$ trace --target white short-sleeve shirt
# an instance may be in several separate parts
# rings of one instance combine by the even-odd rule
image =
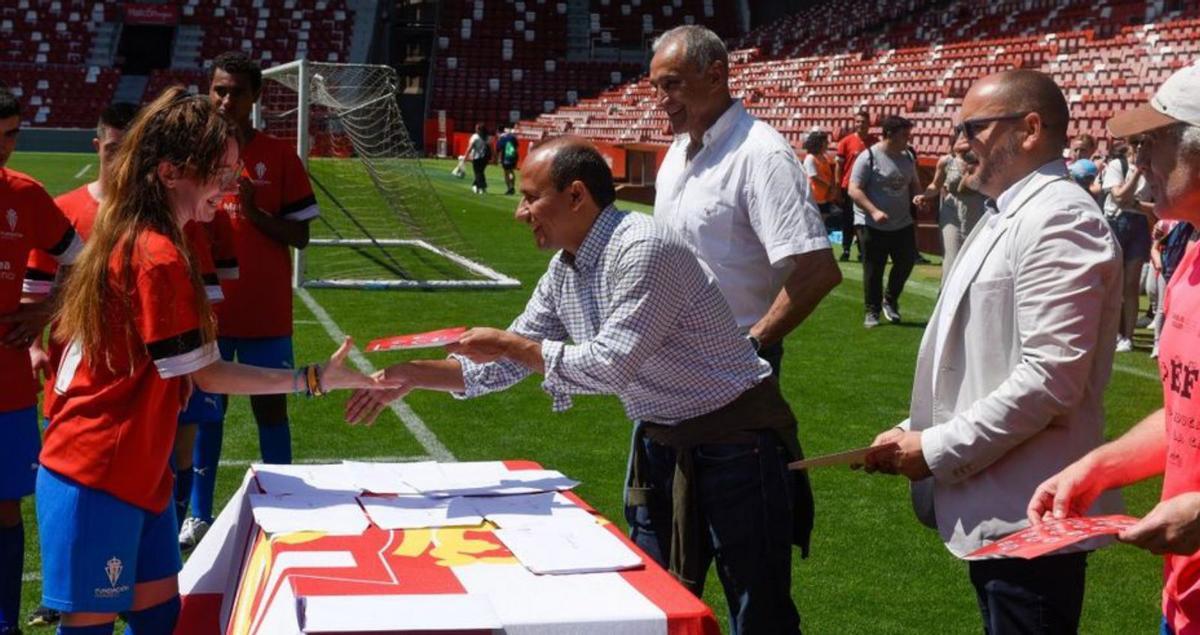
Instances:
[[[791,146],[777,131],[750,115],[739,101],[735,101],[704,135],[702,148],[689,162],[686,157],[690,135],[677,135],[657,173],[654,219],[679,233],[709,271],[732,309],[739,326],[745,330],[762,319],[792,270],[792,256],[830,247],[825,227],[810,191],[808,177]]]

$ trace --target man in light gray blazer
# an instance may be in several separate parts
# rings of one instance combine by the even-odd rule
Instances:
[[[967,184],[990,197],[988,209],[948,273],[923,338],[917,360],[909,419],[877,437],[875,444],[898,442],[900,450],[873,458],[867,469],[910,477],[914,507],[920,520],[938,529],[947,548],[958,558],[1027,525],[1026,507],[1032,492],[1044,480],[1103,442],[1103,394],[1111,372],[1120,307],[1121,252],[1102,213],[1090,195],[1069,179],[1062,155],[1067,142],[1068,108],[1061,91],[1048,75],[1018,69],[979,79],[964,99],[958,131],[981,161]],[[1032,560],[1004,559],[971,561],[968,566],[987,633],[1069,633],[1078,630],[1087,554],[1085,547]],[[1121,506],[1116,493],[1097,501],[1091,513],[1112,513]]]

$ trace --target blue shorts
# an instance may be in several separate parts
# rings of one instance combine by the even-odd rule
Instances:
[[[182,567],[174,505],[168,504],[162,513],[155,514],[119,500],[105,492],[83,486],[42,467],[38,473],[36,499],[42,562],[43,591],[42,606],[64,612],[117,613],[131,609],[135,584],[176,576]]]
[[[225,396],[206,392],[194,386],[193,392],[184,410],[179,413],[178,424],[198,424],[217,423],[223,421],[225,409]]]
[[[38,427],[38,411],[36,405],[24,409],[0,413],[0,501],[17,500],[34,493],[41,443],[41,432]]]
[[[1110,217],[1109,222],[1122,249],[1124,262],[1145,262],[1149,260],[1151,244],[1151,235],[1146,216],[1136,213],[1123,211],[1114,217]]]
[[[218,342],[222,358],[227,361],[236,361],[240,363],[252,366],[277,369],[290,369],[294,367],[293,345],[291,336],[282,337],[254,338],[219,337]]]

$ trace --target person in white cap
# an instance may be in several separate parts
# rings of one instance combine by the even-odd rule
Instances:
[[[1172,277],[1165,296],[1165,316],[1158,357],[1165,407],[1150,415],[1118,439],[1096,449],[1039,485],[1028,506],[1028,519],[1036,524],[1048,515],[1058,518],[1082,514],[1102,492],[1162,474],[1163,485],[1160,503],[1137,523],[1117,536],[1119,540],[1165,556],[1162,633],[1177,635],[1200,633],[1200,492],[1200,251],[1191,246]],[[1115,115],[1107,125],[1115,137],[1144,135],[1138,162],[1152,189],[1157,217],[1200,224],[1200,64],[1178,70],[1161,86],[1149,103]]]

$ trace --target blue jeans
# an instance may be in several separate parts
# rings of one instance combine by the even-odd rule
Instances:
[[[1015,559],[982,560],[969,562],[970,579],[976,590],[978,603],[987,635],[1020,634],[1024,635],[1077,633],[1083,601],[1087,552],[1035,558],[1031,560]]]
[[[799,615],[790,595],[791,587],[793,475],[787,469],[788,454],[773,431],[759,431],[755,443],[701,445],[695,448],[698,516],[707,539],[703,556],[705,571],[714,558],[729,607],[731,635],[778,633],[799,634]],[[642,437],[647,452],[650,490],[646,506],[627,506],[625,510],[632,540],[664,568],[669,563],[672,522],[672,484],[675,466],[675,450]]]

